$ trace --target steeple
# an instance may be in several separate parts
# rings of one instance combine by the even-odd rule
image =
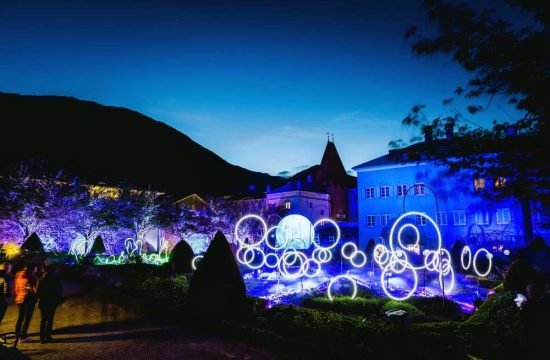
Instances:
[[[328,137],[326,146],[319,169],[317,173],[316,180],[317,183],[326,185],[331,184],[345,184],[347,179],[347,174],[344,167],[335,145],[334,142],[334,134],[329,134],[327,131],[327,137]]]

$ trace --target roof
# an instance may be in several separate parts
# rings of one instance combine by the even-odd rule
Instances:
[[[272,190],[267,193],[270,194],[280,193],[292,191],[305,191],[317,193],[321,193],[326,194],[326,190],[322,187],[312,182],[305,182],[298,180],[292,181],[282,186]]]
[[[346,171],[336,148],[334,142],[329,140],[327,143],[322,159],[322,160],[316,175],[316,182],[322,184],[346,184],[348,175]]]

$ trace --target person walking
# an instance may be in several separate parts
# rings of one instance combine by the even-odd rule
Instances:
[[[62,285],[60,280],[56,273],[54,264],[50,264],[46,266],[44,277],[38,282],[37,291],[37,295],[39,303],[38,306],[41,312],[40,335],[41,343],[53,342],[54,340],[51,336],[52,333],[54,317],[56,308],[62,301]]]
[[[0,324],[1,324],[7,309],[8,287],[8,278],[7,274],[5,270],[5,264],[0,264]]]
[[[14,277],[14,292],[15,302],[19,307],[19,312],[15,330],[17,339],[22,343],[29,342],[31,339],[27,335],[28,328],[33,314],[36,301],[34,283],[26,265],[23,265],[22,269],[17,272]]]

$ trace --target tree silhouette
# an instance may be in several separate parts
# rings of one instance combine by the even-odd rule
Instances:
[[[204,319],[237,318],[247,312],[247,307],[246,288],[237,264],[227,240],[221,231],[217,231],[198,268],[191,279],[188,296],[189,305],[192,310],[192,314],[199,320]]]
[[[550,194],[547,190],[550,184],[549,166],[544,149],[549,138],[548,119],[550,112],[550,3],[546,1],[530,1],[508,0],[509,4],[531,16],[532,24],[528,27],[518,28],[490,9],[478,10],[465,5],[458,5],[436,0],[424,1],[429,19],[437,25],[437,34],[429,39],[418,34],[415,25],[407,31],[406,37],[416,39],[412,46],[413,52],[422,56],[440,53],[451,55],[452,59],[471,74],[469,82],[464,86],[458,86],[454,94],[468,99],[472,103],[466,109],[469,115],[465,115],[453,106],[453,97],[442,101],[450,110],[451,115],[428,119],[424,113],[425,105],[415,105],[404,119],[403,124],[417,127],[426,134],[438,139],[456,124],[456,132],[452,142],[430,141],[415,145],[404,157],[402,152],[395,152],[397,157],[409,161],[421,158],[433,159],[449,166],[451,170],[469,169],[495,184],[486,194],[494,198],[513,196],[525,201],[539,201],[547,205],[550,199]],[[467,117],[485,111],[497,96],[505,98],[522,113],[521,117],[509,122],[494,122],[491,129],[470,125],[474,122]],[[400,140],[389,143],[393,147],[401,147],[405,143]],[[411,142],[417,142],[420,137],[414,137]]]

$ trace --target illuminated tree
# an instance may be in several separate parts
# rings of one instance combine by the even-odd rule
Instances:
[[[136,190],[126,186],[121,187],[120,195],[115,203],[116,208],[115,212],[117,224],[120,227],[130,230],[135,240],[142,240],[148,231],[155,229],[161,223],[163,223],[163,216],[167,214],[161,211],[161,194],[151,190]]]
[[[0,178],[0,219],[7,223],[12,233],[15,233],[21,242],[29,237],[32,233],[39,232],[46,229],[54,223],[52,222],[59,218],[59,205],[64,189],[63,183],[60,180],[60,174],[51,177],[45,176],[32,176],[28,168],[22,166],[15,174]]]
[[[450,109],[450,115],[430,119],[425,116],[423,104],[413,107],[402,123],[406,125],[418,127],[421,131],[435,139],[444,137],[447,131],[456,124],[456,131],[452,142],[433,141],[415,145],[404,159],[408,161],[423,158],[433,159],[449,166],[451,170],[469,169],[496,185],[486,194],[494,197],[513,196],[528,202],[534,200],[548,204],[550,199],[549,187],[550,183],[549,167],[545,150],[549,138],[550,94],[550,31],[549,2],[508,0],[514,9],[530,17],[531,21],[530,27],[521,27],[507,21],[496,12],[488,9],[478,10],[466,5],[458,5],[436,0],[428,0],[425,4],[430,20],[438,26],[436,36],[428,37],[421,36],[414,25],[405,35],[409,38],[415,38],[412,48],[417,55],[447,54],[472,76],[466,86],[458,86],[454,94],[470,101],[466,115],[454,106],[453,98],[445,99],[442,103]],[[494,103],[495,97],[506,98],[522,115],[508,122],[495,121],[489,130],[476,125],[472,117],[484,111]],[[394,147],[401,147],[405,142],[398,140],[389,144]],[[418,135],[411,142],[419,141]],[[399,158],[403,159],[400,152],[396,152]]]

